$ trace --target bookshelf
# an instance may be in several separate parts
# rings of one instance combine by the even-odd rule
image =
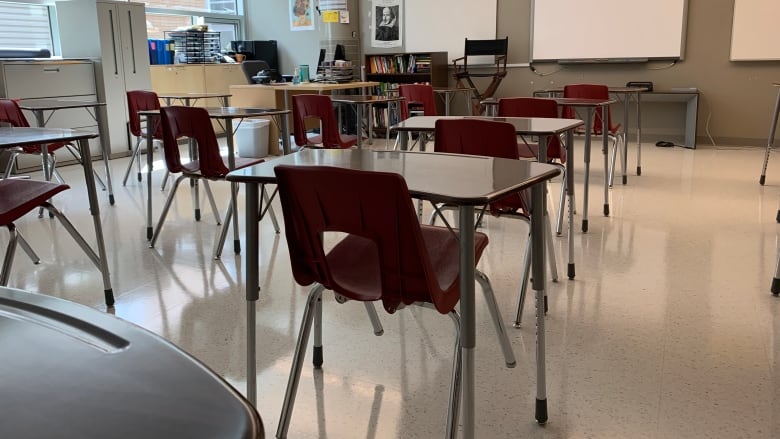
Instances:
[[[366,81],[376,81],[381,83],[375,88],[374,93],[380,95],[391,93],[401,84],[422,83],[428,84],[434,87],[447,87],[449,82],[447,52],[409,52],[411,53],[379,54],[369,54],[365,56]],[[374,130],[383,134],[387,125],[387,108],[374,107]]]

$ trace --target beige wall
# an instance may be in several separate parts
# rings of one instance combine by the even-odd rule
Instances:
[[[769,121],[777,90],[770,83],[780,80],[780,62],[747,62],[733,63],[728,60],[729,54],[733,0],[689,0],[685,59],[670,67],[664,62],[630,65],[574,65],[541,64],[536,66],[539,72],[551,74],[544,76],[536,75],[526,67],[513,67],[498,91],[498,96],[519,96],[531,94],[533,90],[575,82],[592,82],[623,86],[628,81],[652,81],[656,89],[666,89],[674,87],[697,87],[701,92],[697,130],[700,147],[709,144],[706,127],[709,118],[709,132],[717,144],[742,145],[761,145],[766,143]],[[252,39],[278,39],[283,69],[288,70],[296,64],[314,62],[318,39],[327,35],[324,29],[312,32],[290,32],[288,22],[287,1],[247,1],[247,17],[248,37]],[[529,21],[531,0],[498,0],[497,36],[509,36],[510,63],[524,63],[528,61],[529,47]],[[350,35],[351,31],[364,29],[369,23],[356,23],[361,14],[357,7],[371,4],[366,0],[350,0],[352,25],[333,25],[333,32]],[[668,106],[649,106],[643,114],[643,119],[663,118],[666,111],[677,111]],[[561,29],[561,38],[578,38],[568,34]],[[641,19],[641,11],[637,11],[637,19]]]

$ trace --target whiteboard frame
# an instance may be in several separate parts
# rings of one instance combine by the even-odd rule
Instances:
[[[539,63],[556,62],[562,64],[574,64],[572,63],[585,64],[614,63],[639,63],[657,60],[671,60],[673,61],[684,60],[687,34],[688,11],[689,9],[688,0],[683,0],[682,23],[679,56],[657,57],[646,57],[642,56],[630,57],[608,58],[580,58],[558,59],[534,59],[534,27],[535,5],[537,0],[532,0],[530,14],[529,63]]]
[[[734,0],[734,5],[732,13],[732,29],[730,39],[729,61],[734,62],[766,61],[780,61],[780,42],[775,46],[777,54],[775,55],[760,56],[754,57],[735,57],[734,52],[735,31],[737,24],[737,11],[738,3],[745,5],[745,1]],[[776,16],[771,18],[776,20]],[[771,35],[767,35],[767,37],[771,37]]]

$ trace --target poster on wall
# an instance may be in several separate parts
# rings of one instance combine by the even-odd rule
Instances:
[[[403,25],[403,0],[372,0],[372,5],[373,19],[371,20],[372,26],[372,42],[370,46],[380,48],[393,48],[402,46]]]
[[[289,0],[291,25],[291,31],[299,31],[312,30],[314,29],[313,8],[311,0]]]

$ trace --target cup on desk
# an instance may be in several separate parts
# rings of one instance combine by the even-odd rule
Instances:
[[[237,63],[241,63],[246,59],[246,55],[244,54],[234,54],[233,57]]]
[[[299,68],[299,76],[300,82],[304,83],[306,82],[310,82],[309,70],[309,66],[307,65],[300,65]]]

